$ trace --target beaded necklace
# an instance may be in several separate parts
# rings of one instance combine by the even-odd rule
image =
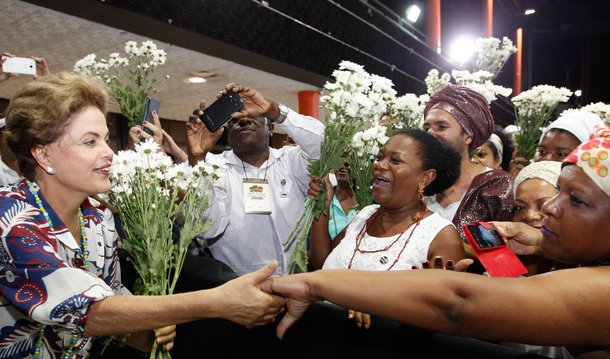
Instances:
[[[88,262],[89,253],[87,246],[87,237],[85,231],[84,219],[80,206],[78,212],[79,222],[81,229],[81,249],[83,257],[83,264],[82,266],[86,271],[89,266],[89,260]],[[53,232],[54,228],[52,221],[41,200],[38,194],[40,190],[37,184],[26,180],[26,182],[30,191],[35,198],[36,203],[39,209],[44,216]],[[36,343],[33,359],[39,359],[40,357],[42,347],[44,338],[44,332],[46,328],[46,325],[42,324],[41,325]],[[69,346],[62,358],[65,359],[69,359],[73,353],[79,336],[76,330],[72,332]]]
[[[426,205],[422,202],[422,208],[413,223],[399,234],[395,240],[385,247],[380,249],[370,250],[361,249],[360,245],[366,232],[367,232],[370,225],[377,216],[379,212],[379,209],[366,220],[365,224],[357,236],[354,251],[348,265],[348,269],[351,269],[356,253],[375,253],[384,252],[388,250],[399,241],[402,236],[409,228],[414,227],[405,241],[397,257],[387,270],[391,270],[398,261],[410,240],[411,237],[419,225],[427,209]],[[381,262],[383,264],[387,263],[387,257],[383,256]]]

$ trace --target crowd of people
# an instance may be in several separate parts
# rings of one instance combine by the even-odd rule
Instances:
[[[37,59],[38,76],[13,95],[0,123],[1,139],[0,235],[2,239],[0,271],[1,310],[0,357],[65,358],[89,356],[95,338],[112,336],[141,351],[149,351],[155,341],[169,350],[174,344],[176,325],[205,318],[223,318],[248,327],[269,325],[278,319],[277,334],[281,338],[314,301],[324,300],[345,308],[358,327],[371,328],[371,316],[387,318],[429,330],[515,345],[520,349],[556,358],[610,357],[610,311],[604,295],[610,254],[610,241],[605,236],[610,210],[610,131],[597,115],[581,110],[568,110],[544,129],[532,164],[508,172],[514,149],[510,140],[497,130],[486,98],[469,88],[450,84],[433,94],[425,107],[423,128],[397,132],[388,139],[375,158],[371,175],[374,204],[358,209],[350,179],[349,163],[323,178],[310,175],[309,160],[319,158],[325,127],[320,120],[302,115],[249,86],[231,82],[217,94],[237,93],[245,104],[222,129],[210,133],[200,118],[207,108],[204,100],[192,112],[185,124],[186,149],[182,149],[162,127],[158,113],[152,113],[154,123],[146,123],[151,135],[137,125],[129,130],[131,145],[152,137],[175,162],[225,161],[224,174],[214,184],[210,209],[202,215],[212,226],[192,240],[209,256],[229,267],[236,276],[217,287],[164,296],[133,296],[122,283],[118,251],[121,246],[113,211],[97,198],[110,190],[109,170],[114,154],[108,143],[106,115],[109,98],[104,86],[94,80],[65,72],[50,74],[43,59]],[[491,223],[529,270],[527,276],[516,278],[490,278],[465,238],[462,226],[479,221]],[[326,193],[326,210],[312,225],[308,247],[311,271],[290,275],[288,264],[296,245],[283,243],[300,217],[306,197],[322,193]],[[269,145],[276,125],[294,141],[276,149]],[[231,149],[215,154],[212,149],[225,131]],[[264,195],[250,196],[245,188],[256,183]],[[0,82],[12,76],[0,73]]]

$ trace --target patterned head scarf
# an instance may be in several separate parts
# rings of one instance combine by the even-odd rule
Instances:
[[[610,175],[609,171],[610,165],[610,137],[606,136],[601,137],[596,137],[580,145],[563,161],[563,165],[574,164],[582,168],[587,175],[610,197]]]
[[[561,115],[546,128],[544,130],[540,139],[540,143],[549,130],[554,129],[560,129],[568,132],[572,134],[582,143],[588,141],[590,138],[595,137],[600,128],[606,126],[599,116],[590,112],[583,110],[574,110],[570,109],[561,113]]]
[[[556,189],[557,185],[557,181],[561,171],[562,163],[555,161],[541,161],[539,162],[533,162],[522,169],[515,178],[513,189],[513,196],[516,197],[517,187],[523,182],[528,179],[538,178],[543,180],[554,186]]]
[[[485,98],[478,93],[466,87],[449,84],[432,95],[425,108],[424,113],[425,118],[431,109],[440,109],[445,111],[452,115],[468,135],[472,137],[472,141],[469,146],[469,152],[471,152],[488,140],[494,129],[495,124],[488,104]]]

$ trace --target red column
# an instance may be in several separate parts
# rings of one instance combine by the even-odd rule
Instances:
[[[298,93],[299,105],[299,113],[301,114],[310,116],[319,119],[319,92],[311,90],[312,91],[301,91]]]
[[[441,0],[428,0],[427,28],[428,30],[428,44],[430,48],[440,54],[441,48]]]
[[[512,96],[515,96],[521,93],[522,89],[522,65],[523,43],[523,29],[519,27],[516,31],[516,42],[517,52],[515,55],[514,78],[513,79],[513,89]]]
[[[493,0],[483,0],[484,4],[484,11],[485,33],[486,37],[493,37]]]

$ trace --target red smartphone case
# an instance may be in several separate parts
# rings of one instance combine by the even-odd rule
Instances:
[[[468,227],[469,225],[464,225],[462,228],[468,241],[477,257],[490,276],[495,277],[515,277],[526,274],[527,270],[514,252],[505,245],[490,248],[482,249],[478,246],[473,236]],[[476,222],[470,225],[481,225],[489,229],[489,224],[482,222]]]

